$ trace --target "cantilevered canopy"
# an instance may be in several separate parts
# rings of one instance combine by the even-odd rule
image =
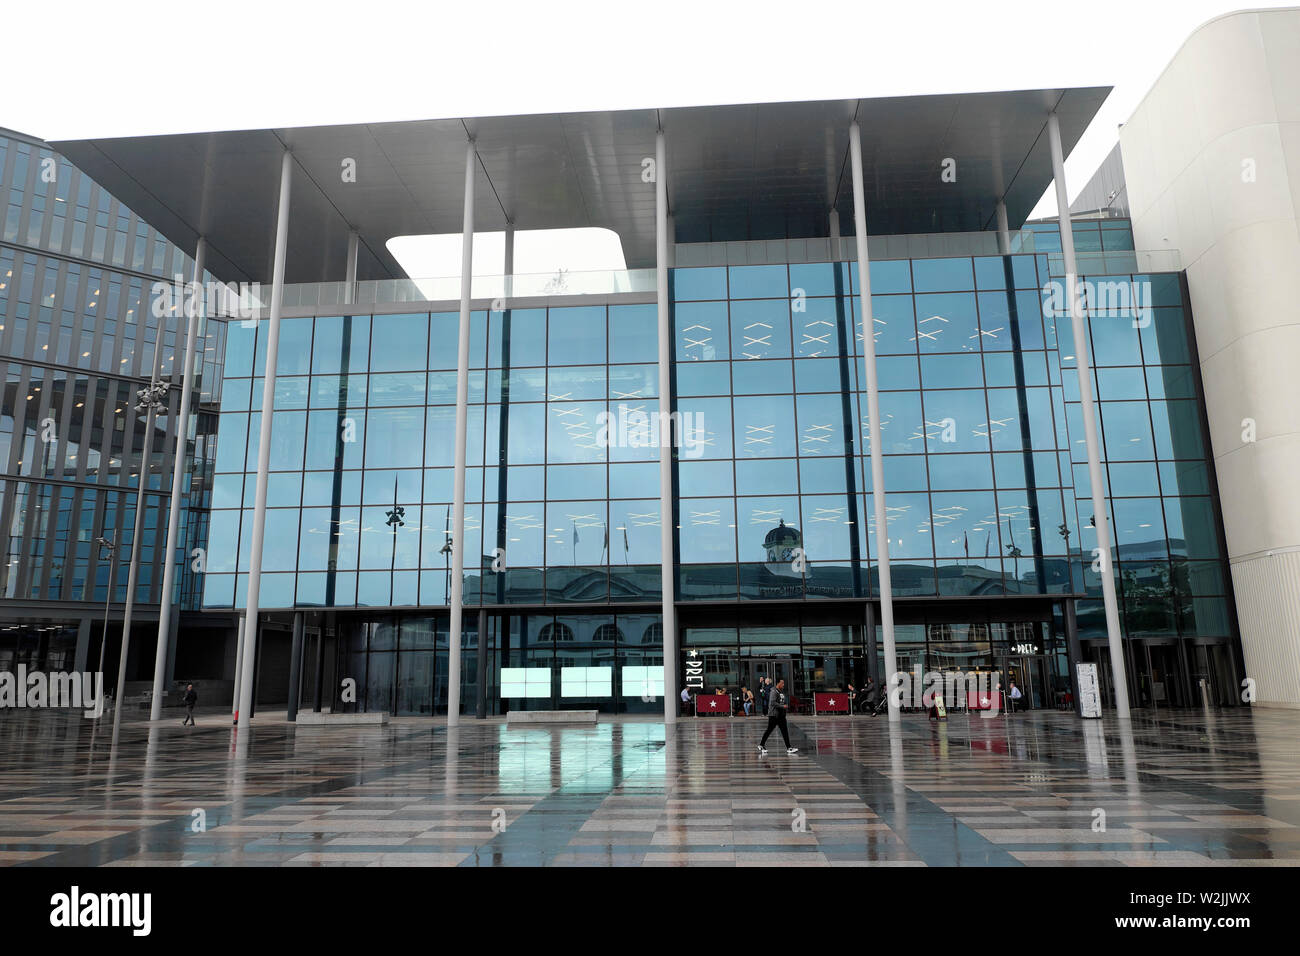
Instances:
[[[401,277],[403,272],[384,246],[392,236],[460,231],[466,137],[474,136],[478,153],[476,230],[573,228],[605,226],[621,236],[629,268],[648,267],[654,260],[654,185],[642,178],[660,124],[667,139],[668,194],[677,242],[827,236],[830,208],[838,206],[845,236],[853,231],[848,125],[856,118],[862,126],[868,226],[871,234],[973,231],[994,228],[996,201],[1004,196],[1012,227],[1022,223],[1052,180],[1045,120],[1056,109],[1067,154],[1093,117],[1110,88],[1065,89],[503,117],[65,141],[53,146],[176,244],[192,250],[200,233],[208,238],[209,271],[225,280],[270,280],[280,154],[290,147],[297,165],[292,192],[287,277],[293,283],[344,279],[349,230],[361,234],[358,279]]]

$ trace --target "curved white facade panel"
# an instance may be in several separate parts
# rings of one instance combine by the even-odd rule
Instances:
[[[1136,246],[1143,249],[1178,248],[1186,268],[1247,672],[1256,682],[1259,703],[1300,707],[1300,539],[1300,227],[1300,8],[1232,13],[1206,23],[1187,40],[1120,133]]]

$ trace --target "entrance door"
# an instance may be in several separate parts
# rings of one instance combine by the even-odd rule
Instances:
[[[1143,706],[1159,708],[1182,707],[1187,706],[1187,682],[1179,646],[1170,642],[1143,641],[1137,654],[1138,682]]]
[[[1014,679],[1021,692],[1022,696],[1017,706],[1018,710],[1038,709],[1053,706],[1053,697],[1050,683],[1049,660],[1045,655],[1026,656],[1009,658],[1008,680],[1003,689],[1006,694],[1010,693],[1010,680]],[[1009,695],[1005,700],[1010,707]]]
[[[1196,706],[1234,706],[1238,703],[1234,696],[1238,685],[1235,679],[1236,671],[1227,645],[1196,645],[1188,649],[1191,669],[1191,681],[1192,703]]]
[[[793,658],[789,657],[743,658],[740,663],[741,679],[742,686],[754,691],[759,713],[763,712],[764,704],[759,698],[759,681],[765,678],[770,678],[773,686],[780,680],[784,679],[786,683],[785,693],[791,701],[790,712],[794,713],[810,709],[811,702],[796,701],[794,694],[796,669]]]

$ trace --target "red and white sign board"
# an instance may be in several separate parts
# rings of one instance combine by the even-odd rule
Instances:
[[[819,693],[814,694],[814,714],[835,713],[850,713],[848,693]]]
[[[696,712],[696,716],[725,715],[729,716],[731,712],[731,699],[729,695],[723,694],[699,694],[694,697]]]
[[[998,709],[998,691],[985,691],[967,690],[967,708],[975,710]]]

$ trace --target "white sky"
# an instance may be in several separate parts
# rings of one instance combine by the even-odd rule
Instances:
[[[206,6],[172,0],[6,4],[0,66],[0,124],[47,140],[450,117],[1101,85],[1116,87],[1066,164],[1072,200],[1117,140],[1117,125],[1125,121],[1190,32],[1207,20],[1240,7],[1227,0],[922,0],[883,4],[861,0],[755,0],[742,4],[712,0],[595,0],[418,2],[230,0]],[[1033,215],[1055,215],[1055,201],[1049,191]]]

